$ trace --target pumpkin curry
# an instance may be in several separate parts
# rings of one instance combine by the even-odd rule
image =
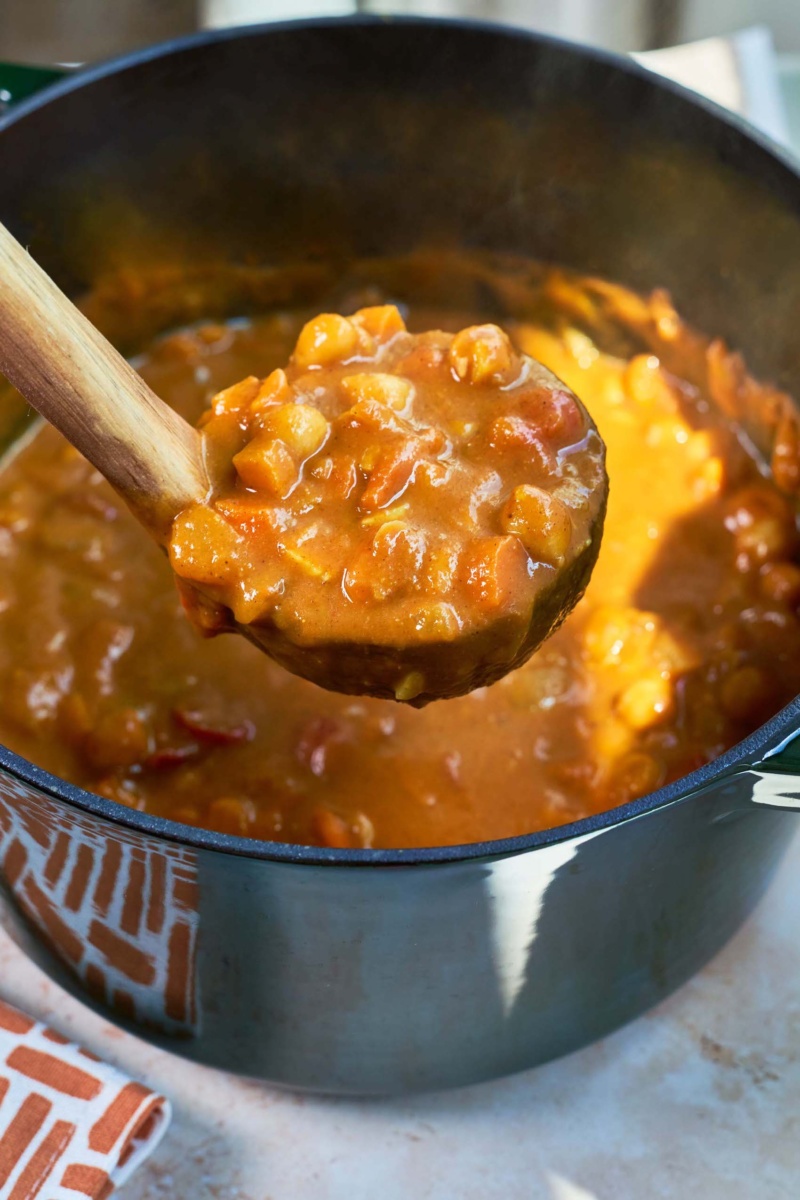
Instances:
[[[170,565],[101,477],[50,427],[41,427],[8,458],[0,480],[0,736],[11,748],[54,773],[123,804],[191,824],[252,837],[335,847],[441,845],[504,837],[568,822],[634,798],[683,775],[741,739],[800,690],[800,570],[792,493],[799,473],[796,426],[790,421],[776,442],[772,478],[762,471],[719,400],[746,382],[743,370],[720,344],[696,339],[692,356],[705,373],[682,376],[664,354],[609,355],[568,317],[554,324],[502,319],[517,351],[543,363],[587,405],[606,444],[611,485],[604,538],[591,583],[574,612],[527,664],[488,688],[417,710],[406,705],[327,692],[284,671],[238,636],[201,641],[182,613]],[[192,421],[234,379],[263,379],[286,362],[309,313],[306,308],[226,323],[201,323],[155,340],[135,364],[154,390]],[[411,307],[404,315],[410,329],[458,330],[487,316]],[[674,337],[678,319],[667,305],[663,318]],[[360,580],[357,552],[350,567],[355,588]],[[505,518],[517,533],[517,516],[509,510]]]

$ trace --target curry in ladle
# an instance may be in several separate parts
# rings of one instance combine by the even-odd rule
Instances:
[[[522,664],[568,613],[584,591],[599,549],[607,492],[603,442],[578,399],[540,364],[515,350],[506,334],[494,325],[470,327],[456,333],[409,334],[395,306],[366,307],[351,317],[327,313],[304,326],[287,369],[247,379],[217,395],[200,436],[165,406],[0,226],[0,367],[22,392],[109,480],[148,529],[167,547],[188,609],[204,633],[239,631],[292,672],[332,690],[394,699],[418,706],[486,686]]]

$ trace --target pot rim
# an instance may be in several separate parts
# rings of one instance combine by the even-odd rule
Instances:
[[[569,824],[513,837],[465,844],[404,849],[333,849],[264,841],[210,831],[138,811],[67,782],[0,744],[0,772],[73,808],[144,835],[195,849],[254,859],[296,864],[357,867],[421,865],[507,857],[586,837],[666,807],[706,789],[744,765],[758,763],[768,750],[800,730],[800,694],[758,729],[716,759],[676,781],[638,799]],[[73,72],[17,104],[0,119],[0,132],[45,106],[78,89],[125,70],[198,47],[299,29],[350,26],[414,26],[455,28],[549,46],[567,54],[614,68],[705,112],[763,151],[800,184],[800,165],[787,150],[733,112],[622,55],[517,27],[479,20],[369,14],[269,22],[194,33],[151,45]]]

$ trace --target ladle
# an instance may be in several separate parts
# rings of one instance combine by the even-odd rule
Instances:
[[[0,369],[37,411],[49,421],[101,472],[162,547],[167,545],[175,517],[189,506],[207,501],[211,493],[202,436],[156,396],[134,370],[62,292],[4,226],[0,225]],[[597,556],[605,507],[605,490],[588,540],[556,571],[553,583],[539,593],[521,636],[495,638],[485,631],[479,636],[405,647],[291,641],[280,628],[238,624],[231,613],[223,628],[241,633],[290,670],[329,689],[378,696],[397,695],[396,681],[409,673],[425,674],[426,688],[411,696],[397,696],[417,706],[489,683],[520,664],[569,612],[583,592]]]

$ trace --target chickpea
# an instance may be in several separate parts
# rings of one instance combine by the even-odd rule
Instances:
[[[650,355],[641,354],[632,358],[623,372],[623,385],[629,398],[638,403],[655,407],[667,413],[676,413],[678,409],[675,391],[671,385],[657,357]]]
[[[762,570],[760,584],[762,592],[768,599],[794,607],[800,606],[800,566],[785,561],[766,565]]]
[[[435,601],[415,606],[409,613],[409,619],[417,635],[421,635],[432,640],[451,640],[457,636],[461,629],[461,621],[453,605],[440,601]]]
[[[358,330],[352,322],[341,315],[328,313],[316,317],[305,325],[301,331],[296,344],[293,356],[294,364],[301,369],[319,367],[338,361],[344,361],[355,353],[359,344]]]
[[[599,725],[594,736],[594,747],[600,763],[612,763],[621,758],[631,747],[635,740],[629,725],[610,712]]]
[[[488,324],[465,328],[455,336],[449,350],[450,365],[458,379],[476,385],[509,381],[518,366],[517,359],[508,336],[496,325]]]
[[[424,675],[419,671],[412,671],[402,678],[395,688],[395,696],[398,701],[407,701],[412,699],[425,690],[426,682]]]
[[[273,409],[267,413],[261,422],[262,430],[280,440],[297,459],[305,459],[317,452],[325,442],[330,431],[329,423],[318,409],[305,404],[289,403]]]
[[[389,374],[375,372],[353,374],[342,379],[340,385],[351,405],[361,401],[371,401],[385,406],[397,412],[405,412],[413,395],[414,387],[410,380]]]
[[[672,713],[674,706],[674,697],[671,683],[659,675],[649,675],[641,678],[626,688],[619,698],[617,704],[621,716],[633,730],[641,731],[651,727],[667,719]]]
[[[572,535],[572,523],[568,509],[562,502],[542,489],[529,485],[520,485],[514,489],[501,514],[501,525],[505,532],[519,537],[529,554],[536,560],[558,566],[564,561]]]
[[[790,553],[794,543],[793,531],[777,518],[772,516],[766,516],[754,520],[751,524],[743,526],[737,531],[735,544],[738,562],[748,570],[754,563],[768,562]]]
[[[632,654],[644,658],[651,654],[658,632],[657,617],[653,614],[632,608],[616,607],[608,605],[597,609],[588,620],[585,633],[586,648],[592,662],[615,665]]]

